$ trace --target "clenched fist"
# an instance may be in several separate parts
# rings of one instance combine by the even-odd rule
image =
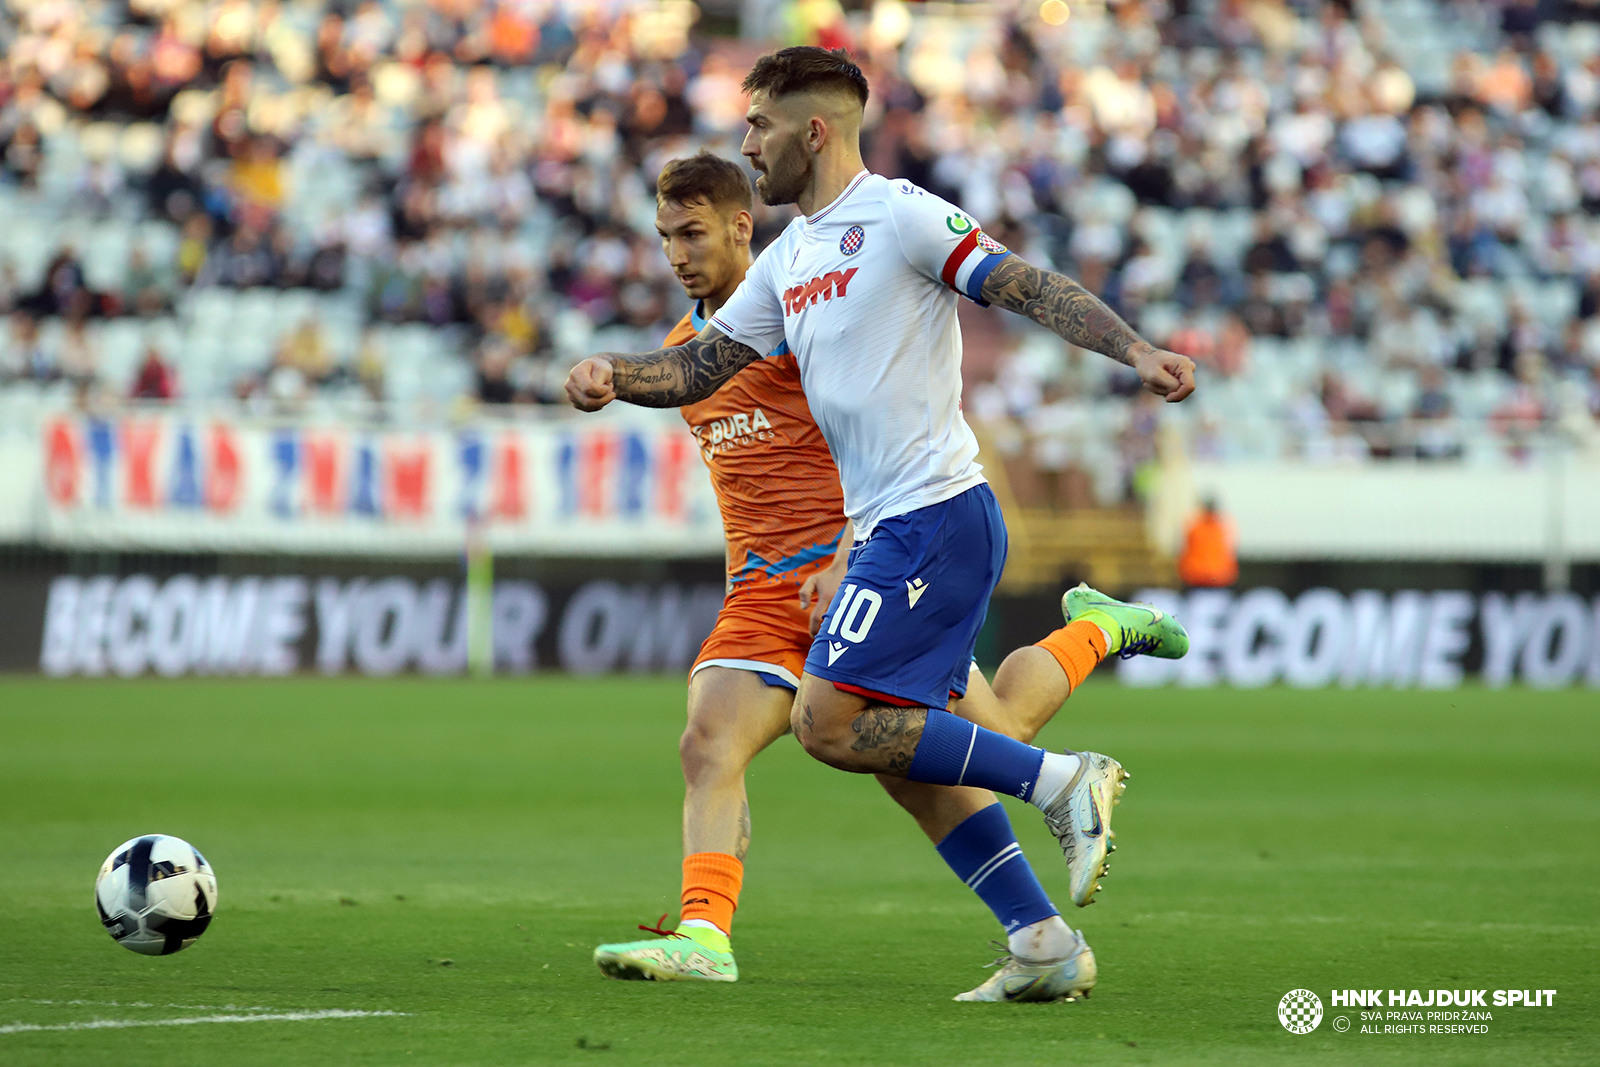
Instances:
[[[617,398],[613,383],[613,366],[610,360],[603,357],[589,357],[580,362],[570,371],[565,388],[569,400],[578,410],[596,412]]]
[[[815,637],[819,632],[825,615],[844,576],[844,569],[837,567],[830,567],[808,577],[798,592],[800,608],[808,613],[810,636]]]
[[[1170,402],[1179,402],[1195,391],[1195,363],[1188,357],[1146,345],[1141,350],[1134,353],[1132,363],[1146,388]]]

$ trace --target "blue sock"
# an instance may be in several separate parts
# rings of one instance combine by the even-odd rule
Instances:
[[[980,727],[947,711],[929,708],[926,723],[906,776],[909,780],[940,785],[967,785],[1004,793],[1027,801],[1044,760],[1045,751]]]
[[[1059,914],[1046,895],[1017,842],[1003,806],[998,802],[972,815],[953,830],[935,847],[956,874],[985,902],[1008,933]]]

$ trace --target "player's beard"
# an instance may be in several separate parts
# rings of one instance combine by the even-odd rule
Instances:
[[[773,206],[795,203],[806,188],[812,177],[814,166],[813,158],[803,145],[801,137],[797,134],[774,156],[769,159],[766,171],[757,179],[756,189],[764,205]]]

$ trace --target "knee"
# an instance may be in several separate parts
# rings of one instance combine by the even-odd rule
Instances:
[[[842,766],[836,753],[839,739],[834,735],[838,732],[833,729],[830,717],[826,712],[817,710],[811,702],[802,698],[796,700],[791,716],[791,724],[794,735],[808,755],[832,766]]]
[[[838,769],[854,770],[849,757],[850,751],[847,743],[827,732],[813,729],[797,734],[803,749],[811,756],[821,762]]]
[[[714,716],[691,715],[679,743],[680,760],[686,783],[693,785],[712,781],[731,775],[743,774],[744,768]]]

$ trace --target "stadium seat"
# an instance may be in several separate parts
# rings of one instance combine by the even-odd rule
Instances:
[[[1456,290],[1456,312],[1464,324],[1472,328],[1489,327],[1498,333],[1504,329],[1508,318],[1507,302],[1501,286],[1491,279],[1483,277],[1473,277],[1462,282]]]
[[[1553,328],[1559,328],[1576,315],[1578,302],[1578,284],[1570,279],[1557,279],[1545,283],[1536,289],[1531,302],[1534,313],[1547,325]]]
[[[100,361],[99,365],[101,377],[119,395],[126,393],[131,386],[138,367],[143,358],[142,324],[136,320],[124,318],[107,321],[99,332]]]

